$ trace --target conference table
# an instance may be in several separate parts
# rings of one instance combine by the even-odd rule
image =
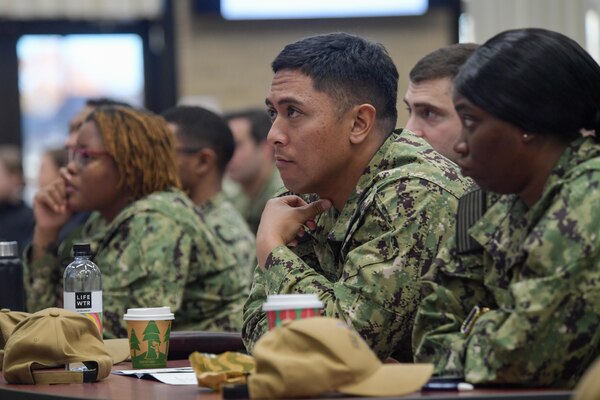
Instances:
[[[221,394],[195,385],[170,385],[153,380],[112,374],[107,378],[100,382],[80,384],[30,385],[7,384],[4,377],[0,377],[0,399],[21,400],[45,400],[68,399],[127,399],[210,400],[217,400],[222,398]],[[477,389],[463,392],[445,391],[418,392],[395,398],[406,400],[426,399],[431,400],[467,399],[472,400],[514,400],[518,399],[533,400],[569,400],[574,392],[566,390],[536,389]],[[189,366],[189,360],[174,360],[168,362],[168,367],[178,367]],[[113,369],[131,369],[131,362],[126,362],[115,365]],[[332,396],[320,397],[324,399],[362,399],[359,397]]]

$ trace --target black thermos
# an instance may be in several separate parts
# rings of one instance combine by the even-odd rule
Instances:
[[[25,311],[25,301],[23,277],[23,267],[22,262],[18,255],[18,246],[16,241],[0,242],[0,308],[7,308],[14,311]]]

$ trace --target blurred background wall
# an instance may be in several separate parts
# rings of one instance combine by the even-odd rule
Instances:
[[[406,78],[412,65],[424,54],[441,46],[457,41],[457,16],[450,0],[447,6],[433,6],[425,16],[401,17],[264,21],[225,21],[218,15],[190,13],[190,0],[174,1],[175,29],[179,95],[183,98],[199,95],[213,97],[224,110],[256,105],[262,106],[272,75],[270,63],[285,45],[306,36],[335,31],[342,31],[362,35],[384,45],[397,65],[401,78],[399,92],[403,94],[407,86]],[[403,105],[399,105],[404,116]]]
[[[219,14],[219,0],[0,0],[0,142],[22,146],[31,195],[39,166],[39,156],[47,148],[61,146],[67,133],[67,121],[88,97],[109,96],[158,112],[177,103],[199,104],[222,112],[252,106],[262,107],[272,77],[270,62],[286,44],[306,36],[333,31],[345,31],[365,36],[384,45],[397,65],[400,75],[399,92],[399,126],[403,125],[407,115],[401,99],[406,89],[408,72],[417,60],[432,50],[457,41],[482,42],[504,29],[533,26],[557,30],[575,39],[598,60],[600,49],[600,0],[429,0],[429,8],[425,15],[386,17],[229,21]],[[96,44],[97,37],[115,39],[109,44]],[[356,1],[373,5],[374,0]]]

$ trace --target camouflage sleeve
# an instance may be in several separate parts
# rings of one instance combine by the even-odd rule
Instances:
[[[463,364],[465,336],[460,332],[460,327],[474,306],[493,308],[491,296],[483,287],[483,275],[482,252],[456,257],[455,238],[450,238],[441,250],[430,271],[423,276],[421,283],[421,292],[422,300],[417,313],[412,335],[413,348],[416,362],[430,362],[435,364],[435,375],[463,375],[465,369]]]
[[[418,282],[422,269],[431,263],[440,241],[454,233],[454,215],[457,199],[429,181],[408,178],[399,183],[391,184],[374,194],[361,223],[345,240],[354,245],[344,257],[343,270],[337,280],[332,280],[320,273],[320,269],[306,263],[306,257],[299,257],[296,251],[280,245],[267,258],[266,267],[247,304],[245,323],[252,323],[251,327],[246,327],[246,338],[249,349],[265,329],[264,316],[258,305],[269,293],[316,293],[325,304],[325,315],[345,320],[360,333],[381,360],[400,350],[400,358],[404,361],[412,360],[410,340],[414,316],[419,300]]]
[[[510,272],[503,266],[486,268],[484,277],[493,274],[510,279],[505,288],[494,287],[494,294],[500,306],[482,315],[477,321],[467,338],[457,342],[455,357],[463,362],[465,378],[472,383],[513,384],[540,386],[572,387],[585,368],[598,353],[597,347],[600,342],[600,289],[596,283],[600,280],[597,229],[600,218],[600,204],[587,193],[592,185],[586,182],[573,190],[568,189],[563,191],[522,241],[523,261]],[[438,316],[438,324],[431,324],[432,330],[425,334],[421,347],[428,343],[432,347],[452,344],[456,336],[456,326],[444,321],[464,319],[456,302],[451,303],[443,298],[443,293],[449,293],[462,304],[462,296],[467,290],[448,281],[439,281],[445,288],[438,286],[423,304],[419,314],[424,317],[428,312]],[[491,259],[483,259],[484,266],[491,265]]]
[[[514,298],[514,308],[493,310],[483,315],[478,321],[466,344],[465,353],[465,375],[467,380],[474,383],[503,383],[536,386],[548,386],[573,387],[577,379],[596,354],[599,340],[597,328],[600,323],[600,294],[596,288],[590,290],[589,284],[598,280],[598,274],[588,274],[571,264],[557,273],[512,283],[508,294]]]
[[[26,248],[24,252],[23,262],[24,284],[26,296],[26,304],[28,312],[35,312],[45,308],[58,306],[57,290],[57,286],[62,284],[62,269],[57,252],[57,246],[55,245],[47,249],[46,254],[41,258],[33,262],[31,260],[32,245],[30,243]]]
[[[232,246],[219,240],[211,231],[207,225],[195,235],[196,249],[196,261],[191,264],[180,313],[176,317],[175,326],[177,330],[195,330],[228,331],[239,332],[242,325],[242,308],[248,294],[249,282],[248,263],[241,265],[232,254]]]
[[[266,301],[267,297],[265,286],[265,272],[257,265],[254,272],[250,294],[244,306],[243,313],[242,337],[247,350],[251,352],[256,342],[268,329],[266,315],[262,310],[262,304]]]
[[[126,337],[127,334],[123,316],[128,307],[149,307],[170,306],[172,312],[177,313],[180,307],[189,270],[190,253],[192,246],[192,237],[180,227],[175,220],[158,214],[138,213],[120,230],[128,235],[126,240],[111,240],[102,251],[102,265],[98,265],[103,273],[103,304],[105,327],[105,337]]]

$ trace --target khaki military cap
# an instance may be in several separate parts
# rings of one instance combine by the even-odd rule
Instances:
[[[99,332],[94,322],[81,314],[57,308],[48,308],[31,315],[17,324],[6,342],[3,364],[4,376],[7,382],[31,384],[38,383],[78,383],[98,381],[107,377],[110,373],[113,361],[106,349]],[[86,368],[82,371],[48,370],[50,368],[59,368],[72,363],[83,363]]]
[[[362,396],[399,396],[419,390],[429,379],[433,371],[433,364],[382,364],[360,335],[342,321],[327,317],[316,317],[300,320],[288,321],[264,335],[256,344],[253,353],[256,363],[256,372],[248,377],[248,387],[252,399],[268,398],[310,397],[333,392]]]
[[[600,381],[598,378],[600,375],[600,358],[598,358],[586,371],[585,373],[577,384],[573,398],[573,400],[579,400],[600,399]]]
[[[2,365],[4,354],[4,348],[8,339],[12,333],[16,325],[21,321],[31,315],[25,312],[13,311],[5,308],[0,310],[0,370],[2,369]]]

